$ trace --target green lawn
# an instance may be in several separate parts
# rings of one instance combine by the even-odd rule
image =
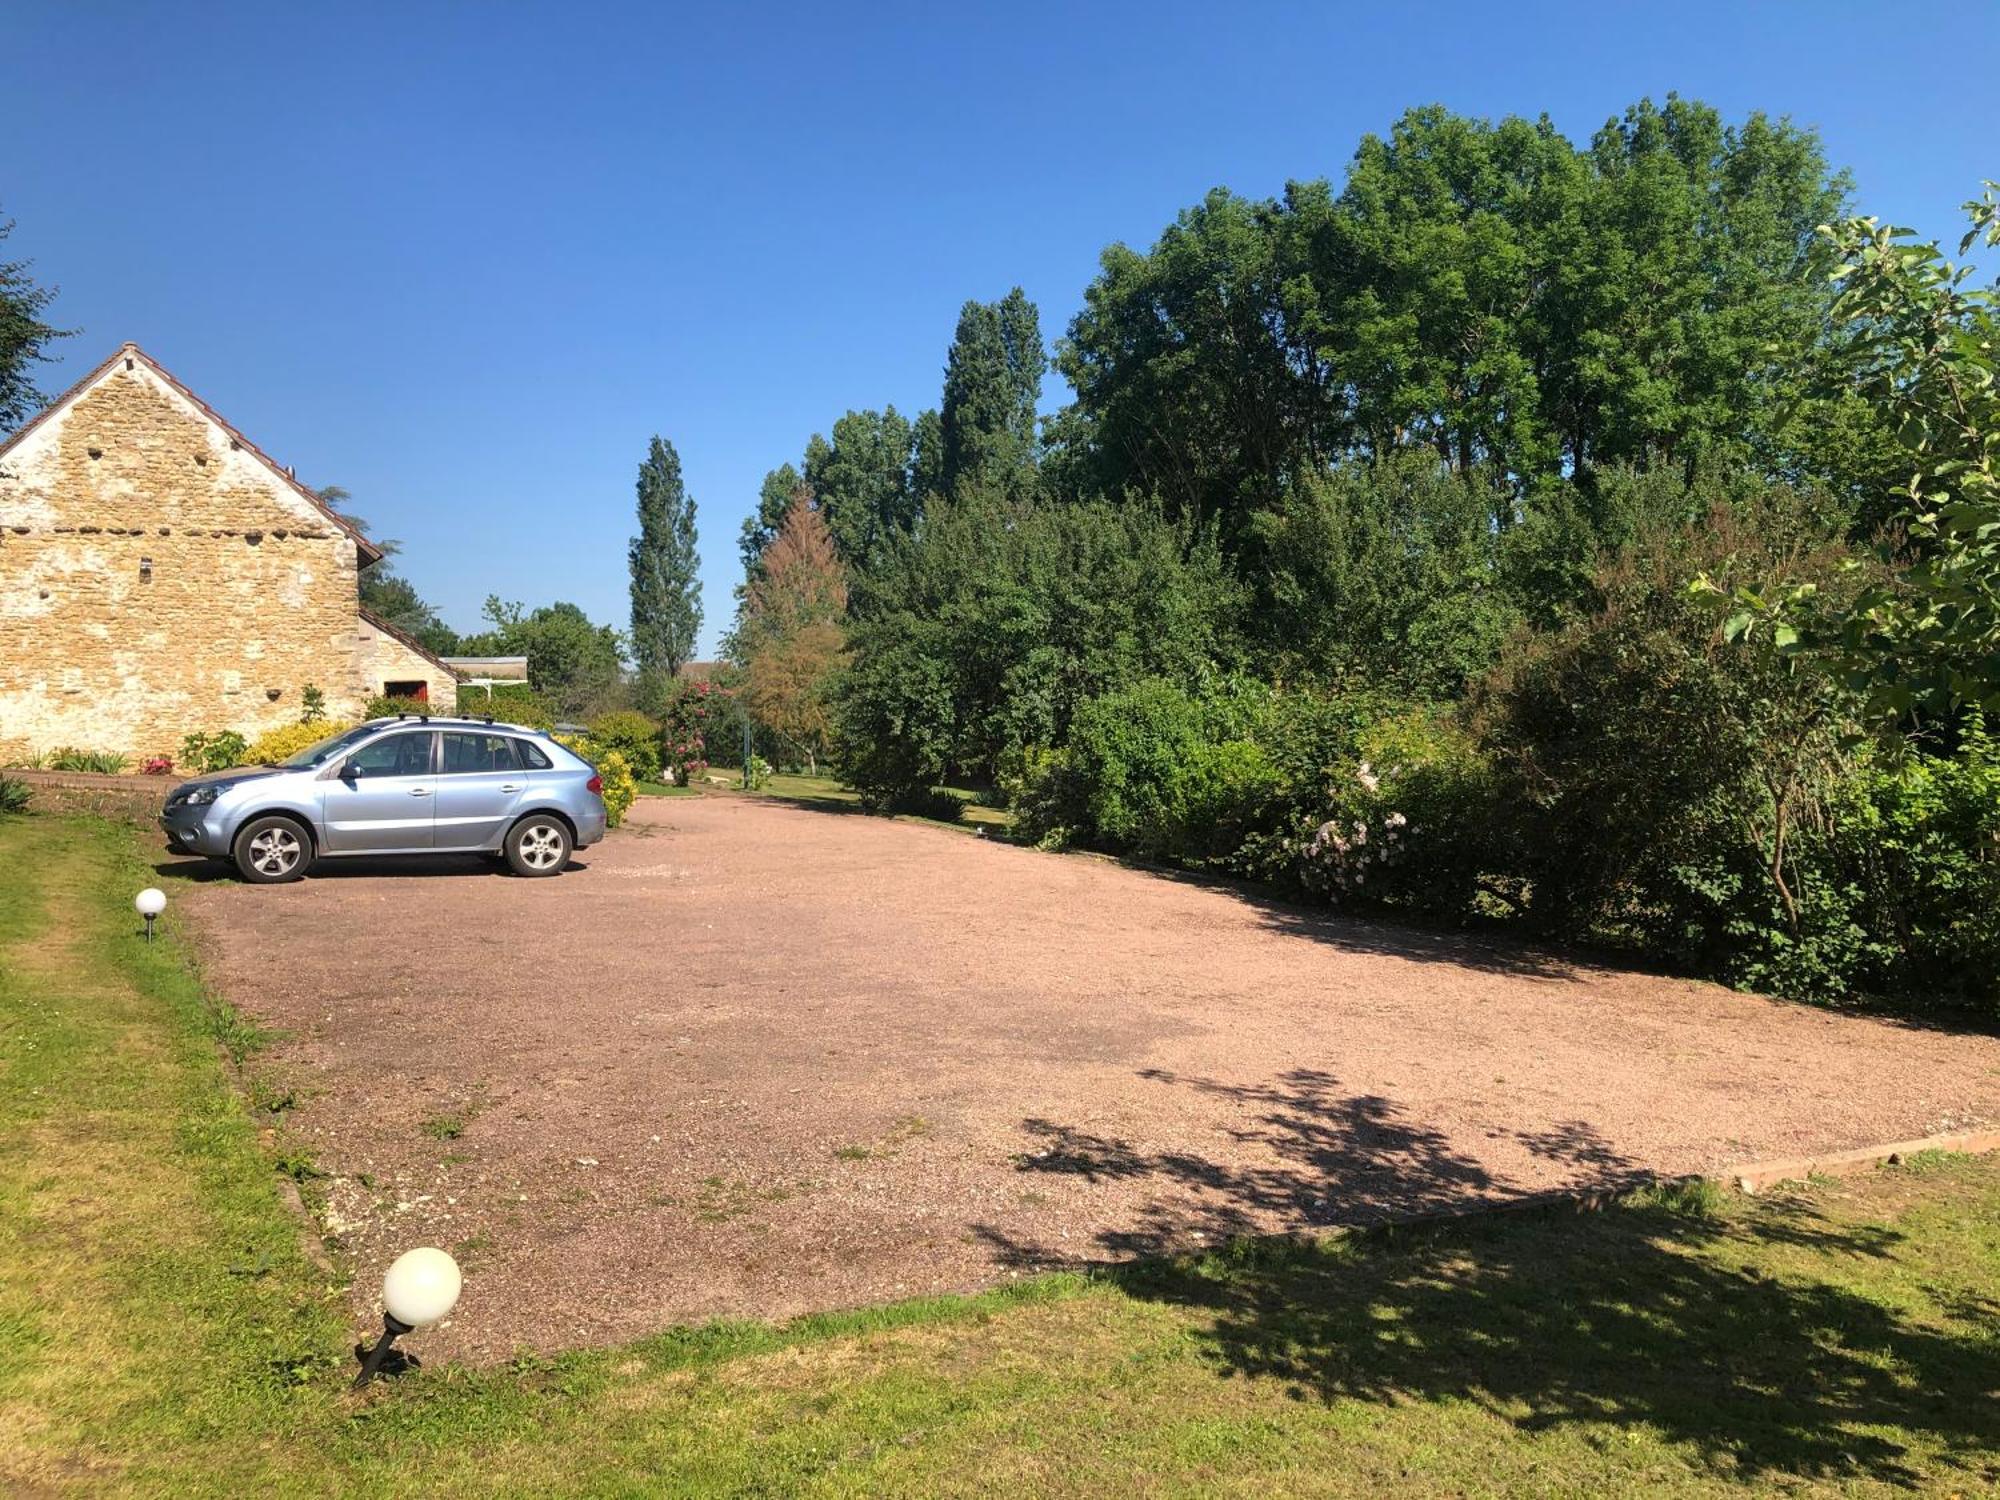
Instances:
[[[814,1494],[1669,1494],[1791,1490],[1982,1492],[2000,1478],[2000,1162],[1946,1157],[1752,1200],[1689,1192],[1638,1197],[1602,1212],[1505,1215],[1476,1224],[1277,1244],[1095,1276],[1024,1278],[1000,1292],[806,1320],[670,1331],[621,1349],[520,1360],[494,1370],[434,1369],[356,1397],[345,1389],[350,1326],[342,1286],[305,1257],[262,1130],[280,1117],[244,1105],[225,1057],[241,1054],[256,1098],[256,1034],[204,995],[169,912],[161,944],[141,944],[128,901],[150,875],[129,832],[96,821],[0,817],[0,1491],[185,1495]]]
[[[641,779],[636,781],[638,794],[645,796],[686,797],[701,795],[701,789],[696,786],[684,786]]]

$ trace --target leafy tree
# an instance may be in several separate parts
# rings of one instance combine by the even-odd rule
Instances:
[[[912,530],[919,516],[920,497],[912,482],[914,427],[891,406],[882,411],[850,411],[832,425],[831,441],[815,435],[806,448],[803,476],[841,558],[853,569],[869,569],[895,534]]]
[[[1893,495],[1899,529],[1888,550],[1908,565],[1901,575],[1877,584],[1843,611],[1812,590],[1761,585],[1736,591],[1741,607],[1729,626],[1747,635],[1765,618],[1776,645],[1824,656],[1867,694],[1878,722],[1893,725],[1915,708],[1941,719],[1966,708],[2000,711],[2000,311],[2000,287],[1968,288],[1969,268],[1952,266],[1935,243],[1915,244],[1911,232],[1857,217],[1828,230],[1839,257],[1837,315],[1849,333],[1841,353],[1853,384],[1890,422],[1905,451],[1904,477]],[[2000,246],[2000,187],[1989,183],[1982,198],[1965,204],[1972,225],[1960,243],[1961,255],[1977,241]]]
[[[940,449],[938,489],[950,496],[967,487],[1018,496],[1030,490],[1037,458],[1036,429],[1042,374],[1047,362],[1036,309],[1018,286],[997,303],[966,302],[947,359],[939,427]]]
[[[641,465],[636,486],[639,532],[629,547],[632,652],[641,676],[672,678],[692,658],[702,619],[694,501],[684,489],[679,458],[672,445],[655,435]]]
[[[1285,205],[1254,203],[1219,189],[1180,216],[1148,254],[1112,245],[1058,351],[1056,365],[1078,393],[1075,411],[1060,425],[1068,462],[1083,486],[1109,496],[1134,491],[1155,494],[1174,513],[1200,522],[1215,517],[1233,539],[1252,510],[1273,508],[1288,477],[1336,452],[1343,398],[1310,330],[1310,291],[1289,262],[1295,237],[1280,235],[1296,197],[1311,200],[1314,217],[1327,213],[1325,184],[1289,189]]]
[[[1812,228],[1841,204],[1845,180],[1829,176],[1815,136],[1758,115],[1730,128],[1708,107],[1671,98],[1664,107],[1640,103],[1581,152],[1544,121],[1473,121],[1434,107],[1407,113],[1386,138],[1364,137],[1339,194],[1324,182],[1292,183],[1279,201],[1251,202],[1219,189],[1182,215],[1148,253],[1112,246],[1056,358],[1077,393],[1076,411],[1055,425],[1065,473],[1102,492],[1151,491],[1180,513],[1217,520],[1232,551],[1241,546],[1253,514],[1278,511],[1297,484],[1345,455],[1375,458],[1421,448],[1459,474],[1505,475],[1507,488],[1488,491],[1503,529],[1537,496],[1608,463],[1688,465],[1716,455],[1807,473],[1818,416],[1800,410],[1802,376],[1823,339],[1828,296],[1816,271]]]
[[[937,413],[925,412],[913,423],[891,406],[883,410],[849,411],[832,425],[831,438],[815,433],[807,443],[802,466],[788,463],[766,474],[755,511],[745,520],[739,540],[746,580],[738,592],[739,610],[749,587],[761,576],[766,553],[798,496],[804,494],[823,518],[852,584],[862,585],[895,537],[912,531],[919,522],[926,493],[936,493]]]
[[[854,783],[877,800],[920,791],[952,769],[989,779],[1030,747],[1060,745],[1079,702],[1150,675],[1194,682],[1236,656],[1233,622],[1242,598],[1212,537],[1168,520],[1152,505],[1060,504],[965,491],[928,509],[920,532],[895,542],[850,625],[851,664],[841,687],[841,766]]]
[[[1754,112],[1741,126],[1726,126],[1713,107],[1669,95],[1664,107],[1644,100],[1598,132],[1589,153],[1592,176],[1580,238],[1559,241],[1565,253],[1548,258],[1551,386],[1544,410],[1576,469],[1609,462],[1688,461],[1702,454],[1751,452],[1768,461],[1787,407],[1799,401],[1826,324],[1828,305],[1817,227],[1841,212],[1849,183],[1844,175],[1830,174],[1816,134]]]
[[[489,596],[482,611],[491,629],[461,641],[463,652],[475,655],[526,655],[531,689],[568,718],[587,718],[617,705],[621,684],[621,639],[612,627],[593,625],[578,606],[563,601],[527,612],[521,604]]]
[[[24,421],[45,399],[33,380],[33,366],[51,360],[48,345],[75,332],[56,328],[42,317],[55,298],[56,288],[39,286],[29,277],[30,262],[0,260],[0,433],[6,433]],[[15,226],[13,220],[0,221],[0,242],[8,238]]]
[[[412,583],[385,563],[379,563],[361,572],[358,603],[373,615],[415,639],[428,650],[438,655],[459,655],[460,639],[459,634],[443,621],[434,607],[421,597]]]
[[[844,643],[844,619],[848,603],[843,565],[824,517],[802,490],[797,494],[776,537],[766,549],[759,574],[748,585],[733,647],[744,668],[743,698],[752,717],[802,757],[814,771],[833,731],[831,688]]]

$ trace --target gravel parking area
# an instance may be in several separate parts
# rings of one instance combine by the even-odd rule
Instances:
[[[288,1038],[254,1064],[297,1086],[288,1124],[325,1171],[328,1231],[354,1258],[357,1318],[371,1318],[380,1268],[401,1249],[430,1242],[455,1249],[468,1267],[465,1299],[423,1349],[473,1359],[617,1339],[715,1315],[774,1316],[989,1284],[1034,1267],[1208,1243],[1238,1232],[1310,1229],[1569,1186],[1917,1136],[2000,1118],[2000,1039],[1830,1014],[1696,983],[1570,964],[1530,952],[1316,914],[1094,859],[1048,855],[944,830],[728,795],[642,800],[627,826],[556,881],[515,880],[474,859],[336,864],[292,887],[244,887],[191,860],[161,863],[224,994]]]

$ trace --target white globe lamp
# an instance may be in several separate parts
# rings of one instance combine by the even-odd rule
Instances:
[[[396,1338],[446,1317],[455,1305],[462,1289],[462,1274],[455,1260],[442,1249],[423,1247],[407,1251],[388,1268],[383,1281],[384,1333],[372,1350],[357,1344],[355,1353],[363,1364],[354,1386],[366,1385],[379,1374],[399,1374],[421,1365],[416,1356],[391,1349]]]
[[[462,1274],[454,1259],[444,1250],[426,1247],[410,1250],[397,1259],[386,1272],[383,1285],[384,1308],[390,1315],[411,1328],[432,1324],[449,1315],[462,1290]]]
[[[156,888],[145,888],[134,897],[134,908],[145,920],[147,941],[151,943],[153,936],[153,925],[157,917],[163,912],[167,903],[165,893]]]

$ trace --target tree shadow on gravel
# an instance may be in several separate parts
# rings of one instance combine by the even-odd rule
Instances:
[[[1238,1138],[1259,1143],[1277,1160],[1242,1168],[1184,1152],[1156,1152],[1038,1118],[1023,1123],[1031,1143],[1014,1161],[1020,1172],[1159,1186],[1160,1194],[1120,1228],[1098,1234],[1094,1271],[1133,1296],[1199,1311],[1194,1338],[1224,1376],[1281,1382],[1297,1400],[1465,1400],[1531,1433],[1579,1422],[1606,1431],[1646,1422],[1717,1476],[1751,1483],[1768,1474],[1918,1484],[1903,1438],[1913,1436],[1983,1483],[2000,1480],[2000,1342],[1922,1321],[1813,1273],[1818,1256],[1865,1266],[1894,1259],[1903,1235],[1882,1225],[1833,1222],[1804,1200],[1768,1200],[1723,1217],[1697,1186],[1655,1185],[1583,1121],[1514,1136],[1530,1153],[1570,1165],[1598,1208],[1545,1204],[1473,1219],[1439,1220],[1438,1213],[1518,1194],[1381,1097],[1341,1095],[1331,1074],[1298,1069],[1269,1084],[1240,1085],[1149,1070],[1146,1078],[1242,1100],[1254,1111]],[[1078,1263],[1074,1257],[987,1226],[976,1230],[1000,1263],[1026,1268]],[[1991,1328],[1991,1299],[1941,1292],[1931,1299],[1942,1317]],[[1274,1220],[1318,1237],[1268,1236]],[[1319,1229],[1332,1220],[1365,1226],[1327,1237]]]
[[[1270,1083],[1240,1084],[1147,1068],[1138,1075],[1153,1082],[1226,1098],[1245,1109],[1246,1122],[1228,1132],[1233,1141],[1256,1150],[1255,1162],[1225,1165],[1185,1151],[1143,1152],[1122,1141],[1036,1117],[1021,1123],[1030,1143],[1012,1161],[1024,1173],[1102,1180],[1142,1180],[1158,1191],[1123,1227],[1098,1233],[1097,1246],[1109,1256],[1151,1255],[1279,1228],[1315,1229],[1422,1217],[1472,1205],[1522,1197],[1520,1191],[1495,1178],[1480,1161],[1454,1148],[1446,1134],[1408,1116],[1402,1106],[1383,1096],[1344,1094],[1335,1075],[1312,1069],[1291,1070]],[[1533,1155],[1569,1165],[1571,1182],[1594,1189],[1626,1188],[1650,1178],[1583,1121],[1514,1136]],[[1008,1264],[1045,1263],[1065,1257],[988,1237]]]

